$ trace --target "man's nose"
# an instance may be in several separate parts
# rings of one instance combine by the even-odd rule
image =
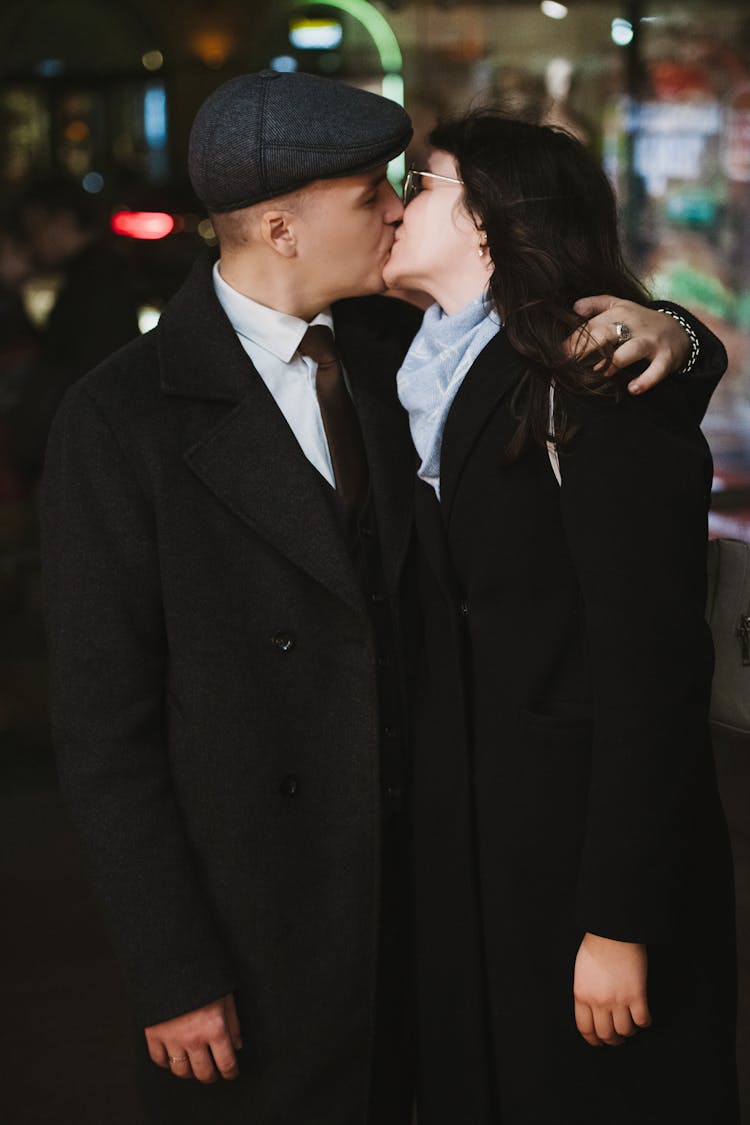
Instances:
[[[403,218],[404,210],[402,199],[390,183],[389,184],[384,219],[386,223],[391,224],[400,223]]]

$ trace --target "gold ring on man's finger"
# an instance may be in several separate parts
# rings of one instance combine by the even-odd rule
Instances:
[[[168,1056],[169,1062],[172,1063],[184,1063],[190,1060],[187,1054],[183,1056]]]

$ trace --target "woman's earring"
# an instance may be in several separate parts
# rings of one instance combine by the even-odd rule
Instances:
[[[478,255],[481,259],[484,255],[486,247],[486,243],[484,243],[479,245],[478,251]]]

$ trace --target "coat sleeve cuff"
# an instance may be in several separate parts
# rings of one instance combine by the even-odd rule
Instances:
[[[196,1010],[224,997],[233,992],[237,986],[235,978],[227,966],[208,959],[204,961],[185,964],[167,964],[157,978],[150,980],[147,988],[142,986],[133,988],[133,1007],[138,1024],[144,1028],[169,1020]]]

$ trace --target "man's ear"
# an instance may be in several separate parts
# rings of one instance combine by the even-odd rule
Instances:
[[[261,237],[268,247],[287,259],[297,256],[297,239],[294,227],[294,217],[292,212],[287,210],[270,210],[263,213],[261,218],[260,231]]]

